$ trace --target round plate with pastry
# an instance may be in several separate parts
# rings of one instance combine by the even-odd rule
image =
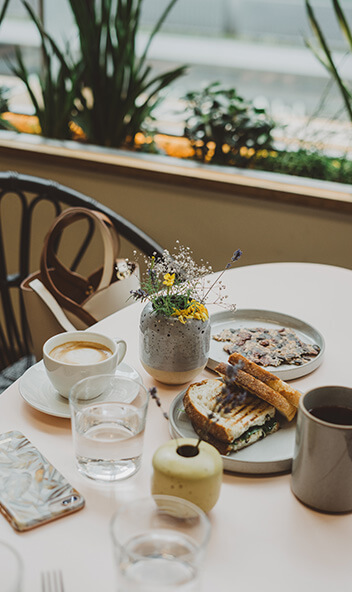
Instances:
[[[230,353],[237,352],[285,380],[295,379],[308,374],[314,370],[322,363],[324,350],[324,339],[320,332],[310,325],[295,317],[276,312],[256,309],[238,309],[234,312],[224,311],[216,312],[210,316],[211,324],[211,340],[209,358],[207,367],[213,370],[219,362],[226,362]]]

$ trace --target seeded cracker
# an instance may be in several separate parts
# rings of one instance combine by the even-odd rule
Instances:
[[[272,329],[268,329],[260,327],[252,328],[226,329],[213,337],[216,341],[225,342],[223,349],[229,354],[238,353],[244,356],[249,360],[261,366],[270,366],[277,367],[283,364],[298,365],[302,365],[308,362],[312,356],[316,356],[320,351],[319,345],[313,345],[303,342],[293,330],[288,328]]]

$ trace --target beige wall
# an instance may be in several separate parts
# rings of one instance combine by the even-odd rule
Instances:
[[[25,158],[1,154],[0,170],[13,170],[52,179],[76,189],[100,201],[132,221],[164,246],[172,250],[177,239],[182,243],[191,247],[197,260],[202,257],[210,263],[214,269],[219,269],[226,264],[235,249],[241,248],[244,253],[240,263],[244,265],[266,262],[285,261],[306,261],[330,264],[352,268],[352,215],[348,213],[337,213],[286,203],[255,199],[248,197],[184,187],[176,187],[167,183],[157,183],[126,176],[119,176],[116,172],[97,173],[91,170],[79,170],[41,161],[40,154],[35,162],[27,162]]]

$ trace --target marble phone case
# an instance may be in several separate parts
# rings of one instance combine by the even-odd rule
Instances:
[[[74,512],[82,508],[85,502],[83,497],[74,489],[66,479],[20,431],[11,431],[0,435],[0,510],[16,530],[21,531],[28,530]]]

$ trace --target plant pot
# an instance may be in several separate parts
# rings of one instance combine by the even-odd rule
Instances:
[[[169,440],[157,449],[153,457],[152,494],[162,494],[180,497],[194,503],[206,513],[216,504],[219,496],[222,481],[223,463],[220,453],[211,445],[202,441],[197,448],[197,439],[189,438]]]
[[[140,360],[146,371],[157,380],[166,384],[183,384],[190,381],[202,371],[207,363],[210,345],[210,319],[204,321],[196,319],[188,319],[184,325],[175,317],[168,317],[154,312],[152,304],[148,303],[142,311],[140,321]]]

